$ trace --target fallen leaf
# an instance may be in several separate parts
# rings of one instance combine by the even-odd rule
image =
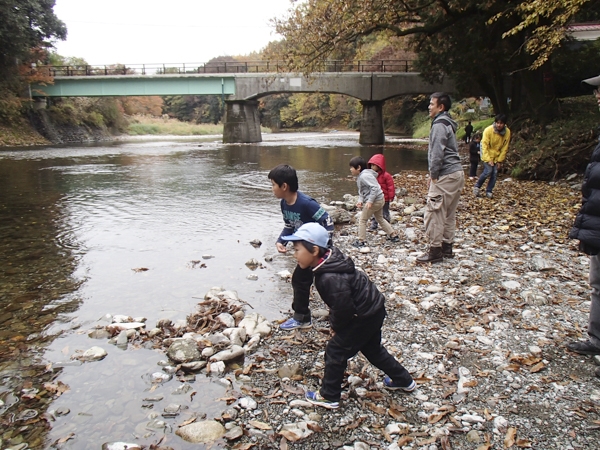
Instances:
[[[436,442],[437,441],[437,437],[432,437],[430,438],[425,440],[419,441],[417,441],[417,445],[422,446],[432,444]]]
[[[73,432],[68,435],[59,439],[58,439],[57,443],[60,444],[64,443],[71,439],[75,436],[75,432],[74,434]]]
[[[183,422],[179,427],[182,427],[190,424],[191,423],[195,422],[198,419],[195,417],[193,417]]]
[[[442,450],[452,450],[451,444],[450,444],[448,436],[442,436],[440,440],[440,444],[442,448]]]
[[[300,438],[301,437],[289,430],[283,430],[279,432],[279,436],[280,435],[284,437],[288,440],[292,442],[295,442],[299,440]]]
[[[475,450],[490,450],[492,447],[492,445],[488,443],[486,443],[481,445]]]
[[[545,367],[544,363],[543,362],[539,362],[539,363],[530,368],[530,373],[536,373],[544,369]]]
[[[509,448],[513,446],[515,443],[516,436],[517,432],[517,428],[511,427],[507,430],[504,440],[504,444],[505,448]]]
[[[285,437],[282,437],[280,443],[279,449],[282,450],[288,450],[288,446],[287,441]]]
[[[516,441],[516,445],[519,447],[524,448],[531,448],[532,446],[532,442],[528,440],[523,439],[519,439]]]
[[[374,412],[378,414],[382,415],[386,413],[386,409],[375,404],[371,402],[365,402],[365,405]]]
[[[308,422],[307,424],[307,428],[312,431],[317,432],[322,432],[325,430],[317,423]]]
[[[397,445],[399,447],[400,447],[404,446],[413,441],[414,441],[414,438],[409,436],[403,436],[398,440]]]
[[[252,426],[259,429],[264,430],[270,430],[273,428],[268,424],[260,421],[250,420],[248,423]]]

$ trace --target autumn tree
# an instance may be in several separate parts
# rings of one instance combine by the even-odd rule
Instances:
[[[584,7],[598,2],[593,0],[417,0],[408,1],[388,0],[308,0],[289,11],[288,17],[274,20],[276,31],[286,38],[280,54],[286,61],[290,69],[308,73],[316,70],[320,60],[345,52],[354,47],[365,37],[378,33],[385,33],[391,36],[410,36],[409,44],[418,54],[418,67],[424,77],[432,81],[444,75],[452,76],[462,93],[489,96],[496,112],[522,111],[542,117],[552,111],[553,93],[544,60],[539,58],[545,50],[551,51],[555,42],[564,38],[566,32],[565,25]],[[558,25],[562,26],[558,35],[552,28]],[[542,2],[545,6],[540,10],[535,8]]]
[[[0,0],[0,119],[7,121],[14,115],[19,103],[18,94],[21,89],[20,76],[29,74],[23,70],[23,66],[36,61],[45,54],[45,50],[51,47],[53,39],[65,39],[67,34],[66,28],[63,22],[58,19],[53,11],[55,0]]]

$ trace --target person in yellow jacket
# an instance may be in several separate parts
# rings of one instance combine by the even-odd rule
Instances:
[[[492,199],[492,192],[496,182],[498,169],[505,158],[507,152],[511,134],[509,129],[506,125],[506,115],[502,114],[495,115],[495,122],[484,130],[481,142],[481,159],[484,164],[484,170],[473,188],[474,196],[479,197],[481,188],[488,177],[489,179],[486,190],[486,196]]]

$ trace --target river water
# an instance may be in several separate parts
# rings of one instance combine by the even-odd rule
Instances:
[[[295,267],[291,256],[277,256],[274,244],[283,224],[278,202],[272,194],[267,174],[276,164],[287,163],[298,169],[300,189],[320,201],[340,200],[345,193],[356,193],[354,180],[348,178],[348,161],[359,154],[366,158],[383,151],[391,174],[404,170],[427,170],[426,152],[409,148],[394,139],[384,147],[360,147],[356,132],[268,134],[260,145],[223,145],[219,136],[188,139],[158,138],[89,145],[0,150],[0,422],[5,430],[0,448],[25,442],[32,448],[49,448],[55,442],[59,447],[78,449],[100,448],[103,442],[121,441],[151,444],[163,436],[160,430],[148,431],[149,413],[162,413],[142,408],[143,398],[149,395],[148,375],[160,369],[156,362],[166,357],[158,351],[131,347],[123,351],[103,340],[89,339],[88,334],[107,313],[146,317],[149,329],[161,318],[184,319],[213,285],[237,291],[241,298],[270,320],[284,318],[290,308],[291,288],[277,277],[276,272]],[[225,394],[225,388],[216,380],[199,374],[192,386],[199,393],[189,407],[191,411],[215,417],[227,406],[216,399]],[[71,355],[97,345],[109,352],[104,360],[76,366],[70,362]],[[165,396],[163,403],[185,403],[172,394],[178,384],[174,381],[153,393]],[[251,257],[263,262],[266,255],[276,256],[265,268],[252,272],[245,264]],[[171,433],[167,443],[175,448],[186,448],[186,443]],[[44,385],[69,387],[59,398],[52,400],[52,389]],[[248,244],[253,238],[264,242],[259,249]],[[171,427],[181,422],[177,419],[165,420]],[[259,276],[255,282],[246,278],[251,272]],[[205,269],[192,263],[203,260]]]

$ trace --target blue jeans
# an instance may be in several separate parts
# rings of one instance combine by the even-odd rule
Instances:
[[[486,179],[490,177],[487,185],[486,192],[491,193],[495,185],[497,177],[497,164],[493,166],[484,161],[484,169],[478,180],[475,185],[476,188],[481,188]]]

